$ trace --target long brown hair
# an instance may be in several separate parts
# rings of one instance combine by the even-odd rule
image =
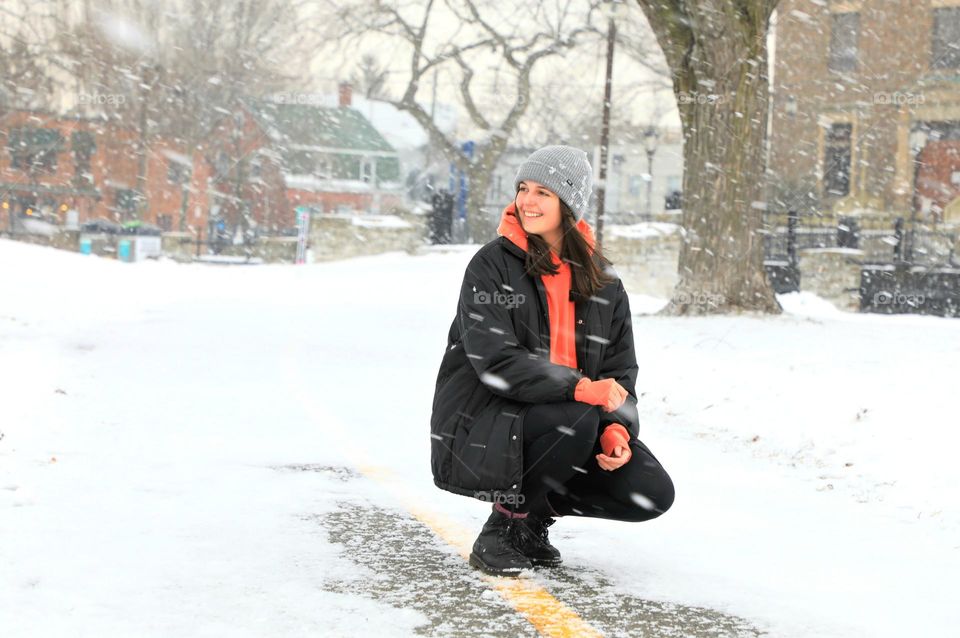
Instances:
[[[604,256],[599,245],[595,245],[592,253],[587,241],[577,228],[575,215],[566,203],[560,200],[562,243],[560,258],[571,266],[571,292],[573,296],[585,299],[593,296],[606,285],[617,280],[606,269],[612,266],[612,262]],[[548,243],[538,234],[527,233],[528,244],[525,265],[526,272],[531,276],[551,275],[559,273],[559,267],[553,263]],[[515,210],[522,229],[522,216],[515,198]]]

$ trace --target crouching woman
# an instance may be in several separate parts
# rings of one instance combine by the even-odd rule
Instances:
[[[467,266],[437,379],[431,418],[431,464],[435,484],[442,489],[492,503],[492,511],[473,546],[470,564],[487,573],[510,576],[533,566],[553,566],[561,563],[560,552],[549,542],[548,529],[559,517],[578,516],[640,522],[658,517],[670,508],[674,500],[674,483],[649,448],[640,441],[636,390],[637,366],[628,297],[584,219],[591,191],[592,171],[584,151],[566,146],[547,146],[536,151],[520,166],[515,178],[516,198],[502,211],[497,237],[479,249]]]

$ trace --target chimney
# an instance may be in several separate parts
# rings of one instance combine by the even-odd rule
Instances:
[[[351,106],[352,100],[352,87],[350,83],[346,82],[341,82],[339,85],[339,105],[342,107],[347,107]]]

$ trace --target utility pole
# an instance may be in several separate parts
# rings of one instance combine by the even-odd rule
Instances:
[[[187,217],[189,201],[189,194],[193,173],[193,167],[191,163],[189,174],[182,185],[181,200],[181,206],[178,223],[178,232],[185,232],[187,224]]]
[[[602,244],[603,228],[603,222],[606,194],[607,164],[609,137],[609,128],[612,93],[612,76],[614,53],[614,47],[616,35],[615,17],[618,0],[611,0],[609,5],[606,66],[604,97],[600,149],[599,186],[597,193],[597,213],[596,236],[598,244]]]
[[[432,178],[432,154],[433,140],[429,133],[427,137],[426,159],[425,166],[426,178],[430,187],[432,198],[434,180]],[[437,82],[437,69],[434,67],[432,85],[432,93],[430,111],[430,117],[432,122],[436,124],[435,114],[436,106]]]
[[[159,64],[143,64],[140,81],[140,96],[141,100],[138,123],[137,161],[136,192],[135,208],[137,219],[143,220],[147,211],[147,149],[149,137],[148,103],[155,97],[153,94],[159,82],[162,68]],[[124,212],[125,222],[128,213]]]

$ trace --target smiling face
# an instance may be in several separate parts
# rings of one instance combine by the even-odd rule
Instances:
[[[561,219],[560,200],[556,194],[537,182],[530,180],[520,182],[516,198],[516,207],[522,228],[528,233],[537,234],[550,242],[561,233]]]

